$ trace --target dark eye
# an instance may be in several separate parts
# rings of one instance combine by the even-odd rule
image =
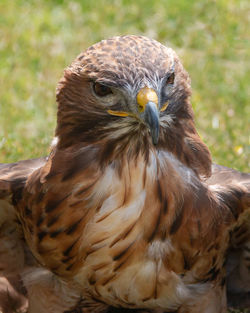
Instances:
[[[97,82],[95,82],[93,86],[94,92],[95,92],[97,96],[102,97],[104,97],[110,94],[112,94],[112,92],[111,88],[108,87],[104,85]]]
[[[166,81],[166,85],[170,84],[174,84],[175,74],[174,72],[170,74]]]

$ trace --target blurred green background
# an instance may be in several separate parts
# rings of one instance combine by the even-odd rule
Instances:
[[[192,102],[196,116],[196,122],[199,133],[210,149],[215,162],[246,171],[249,171],[249,127],[250,107],[246,101],[249,97],[250,63],[249,28],[250,2],[246,0],[206,0],[202,1],[182,0],[169,0],[155,1],[151,0],[75,1],[42,1],[0,0],[0,162],[12,162],[17,160],[46,155],[54,132],[56,115],[55,88],[64,68],[84,49],[101,39],[121,34],[142,34],[153,38],[175,49],[181,58],[184,65],[191,77],[193,90]]]

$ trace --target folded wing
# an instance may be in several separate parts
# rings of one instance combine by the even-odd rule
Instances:
[[[227,278],[226,282],[227,286],[227,295],[229,307],[240,308],[250,308],[250,174],[245,173],[241,173],[235,170],[215,164],[213,166],[212,176],[206,181],[216,192],[221,201],[230,208],[231,211],[235,218],[235,222],[233,226],[230,230],[230,247],[227,256]]]
[[[27,301],[25,295],[25,290],[22,283],[20,274],[30,260],[30,254],[23,238],[22,230],[16,216],[15,208],[13,204],[13,197],[22,190],[29,175],[36,169],[42,166],[45,162],[45,158],[24,161],[21,161],[17,163],[7,164],[0,164],[0,311],[7,312],[11,312],[11,310],[23,312],[27,307]]]

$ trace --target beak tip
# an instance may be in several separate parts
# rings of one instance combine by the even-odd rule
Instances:
[[[151,135],[153,144],[156,145],[158,144],[159,138],[159,129],[155,129],[155,130]]]

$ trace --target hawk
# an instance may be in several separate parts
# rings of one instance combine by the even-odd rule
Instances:
[[[1,272],[4,277],[19,276],[26,289],[30,313],[95,312],[135,312],[222,313],[227,311],[226,285],[229,303],[241,298],[241,304],[249,305],[250,277],[250,207],[249,187],[250,176],[218,165],[212,165],[209,151],[197,133],[190,101],[191,90],[189,77],[175,52],[154,40],[139,36],[123,36],[101,41],[80,54],[65,71],[57,89],[58,110],[55,136],[49,157],[10,164],[1,164],[0,171]]]

